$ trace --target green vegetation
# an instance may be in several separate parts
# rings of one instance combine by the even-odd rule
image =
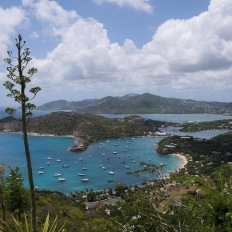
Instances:
[[[31,229],[30,221],[29,223],[28,218],[25,214],[24,216],[24,221],[22,222],[14,217],[12,217],[14,222],[12,226],[12,224],[3,223],[3,225],[4,226],[0,227],[1,232],[16,232],[14,231],[21,232],[29,232],[31,231],[30,227]],[[50,222],[49,214],[48,214],[45,220],[44,224],[40,225],[42,226],[37,227],[37,231],[40,232],[62,232],[65,225],[65,224],[58,229],[57,228],[57,218],[52,222]]]
[[[188,100],[174,98],[170,98],[162,97],[154,95],[148,93],[140,94],[128,94],[122,97],[114,97],[110,96],[99,99],[94,99],[86,100],[78,102],[69,102],[61,100],[50,102],[38,107],[38,109],[43,110],[76,110],[83,113],[102,114],[149,114],[160,113],[191,114],[195,113],[226,114],[232,114],[232,109],[230,103],[217,102],[211,102]]]
[[[32,110],[36,108],[36,106],[30,102],[37,94],[41,90],[40,87],[35,87],[31,88],[28,92],[26,87],[30,84],[32,76],[37,72],[37,69],[33,67],[28,69],[28,64],[32,59],[30,56],[30,52],[29,48],[24,48],[26,41],[24,41],[20,33],[16,39],[16,43],[17,53],[15,57],[12,52],[8,51],[9,58],[6,58],[5,61],[9,66],[7,68],[9,81],[7,81],[3,84],[10,93],[6,96],[13,98],[18,104],[19,102],[22,112],[22,116],[21,118],[22,122],[21,126],[23,133],[23,137],[25,152],[27,163],[28,176],[30,189],[31,208],[32,222],[32,231],[35,232],[36,230],[36,210],[34,189],[34,185],[32,168],[30,152],[28,140],[27,128],[29,119],[32,115]],[[8,113],[12,116],[16,110],[12,108],[7,108],[6,111]],[[33,97],[29,98],[30,94]]]
[[[132,116],[121,119],[113,119],[102,117],[97,115],[85,114],[81,114],[74,112],[55,112],[48,115],[41,116],[36,118],[31,118],[30,124],[28,126],[28,132],[32,133],[62,135],[69,135],[81,138],[83,144],[83,148],[85,148],[90,144],[96,141],[115,138],[124,138],[136,136],[142,136],[159,131],[159,127],[170,125],[173,125],[170,123],[161,122],[143,118],[138,116]],[[9,118],[8,120],[6,119],[0,120],[0,130],[11,131],[17,132],[21,130],[21,120]]]
[[[173,152],[187,154],[189,161],[185,168],[171,173],[168,178],[154,180],[149,176],[155,173],[162,178],[161,172],[162,166],[158,167],[154,165],[150,164],[141,163],[141,169],[129,174],[138,175],[142,173],[147,173],[148,180],[139,186],[127,186],[122,183],[116,183],[115,188],[97,192],[90,190],[72,193],[67,196],[57,192],[41,191],[36,191],[36,201],[38,209],[38,225],[42,225],[46,219],[48,211],[53,222],[58,216],[57,225],[59,229],[66,222],[64,231],[78,232],[87,231],[108,231],[139,231],[158,232],[166,231],[170,232],[175,231],[183,231],[190,232],[194,231],[211,232],[230,232],[232,227],[232,150],[231,133],[227,133],[216,137],[210,140],[201,140],[190,137],[173,136],[166,138],[159,143],[159,151],[165,155]],[[6,212],[8,219],[10,211],[8,209]],[[13,224],[13,220],[9,220],[9,225]],[[24,209],[27,214],[29,209]]]
[[[206,130],[219,129],[232,129],[232,120],[230,119],[226,120],[219,120],[207,122],[201,122],[195,123],[197,122],[184,124],[184,126],[181,130],[181,131],[188,132],[193,132]]]

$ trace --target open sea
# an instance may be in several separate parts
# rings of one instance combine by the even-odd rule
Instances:
[[[122,183],[130,185],[138,185],[145,180],[147,180],[147,176],[142,176],[138,177],[127,175],[127,172],[137,170],[143,168],[139,165],[141,161],[148,163],[159,165],[161,163],[166,164],[163,169],[163,175],[178,169],[180,165],[180,158],[170,155],[162,156],[158,155],[156,151],[158,143],[163,137],[137,137],[133,138],[102,141],[93,144],[85,151],[77,153],[68,152],[67,149],[75,143],[74,138],[68,137],[42,136],[31,135],[29,138],[29,143],[31,154],[34,176],[34,184],[40,189],[54,190],[68,194],[72,192],[79,191],[94,190],[94,191],[106,189],[113,187],[118,183]],[[24,151],[22,134],[16,133],[0,133],[0,162],[4,162],[8,166],[18,166],[24,177],[24,183],[27,188],[28,186],[26,162]],[[140,115],[152,119],[173,122],[196,121],[206,121],[232,118],[232,116],[197,114],[180,115],[170,114],[155,114],[147,115]],[[218,134],[225,132],[225,130],[214,130],[187,134],[200,138],[210,138]],[[165,132],[182,135],[186,135],[186,133],[179,132],[179,128],[171,128],[173,127],[162,130]],[[53,175],[60,172],[61,176],[67,180],[63,182],[58,182],[58,178]],[[37,116],[49,113],[44,111],[34,111],[34,116]],[[87,182],[81,182],[82,177],[78,174],[83,174],[90,180]],[[0,106],[0,118],[7,116],[4,111]],[[106,117],[123,117],[128,115],[102,115]],[[68,168],[62,168],[64,164],[68,165]],[[43,175],[37,173],[43,169]],[[109,171],[115,172],[110,176]]]

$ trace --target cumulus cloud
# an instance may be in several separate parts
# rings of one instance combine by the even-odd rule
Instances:
[[[50,23],[57,26],[62,27],[69,25],[72,21],[76,20],[78,16],[77,15],[75,11],[67,11],[62,8],[56,1],[37,1],[34,6],[37,18],[47,23]]]
[[[141,48],[137,48],[132,40],[126,39],[122,47],[117,43],[111,43],[103,24],[92,18],[82,19],[75,11],[66,11],[55,1],[39,0],[41,1],[24,0],[25,7],[34,12],[38,21],[43,22],[43,26],[52,29],[53,36],[59,36],[59,43],[55,48],[49,51],[44,59],[33,59],[32,65],[38,68],[39,72],[35,81],[44,89],[49,89],[49,92],[58,92],[63,96],[68,92],[69,96],[86,93],[89,97],[94,95],[118,95],[130,92],[149,92],[162,86],[166,89],[184,90],[188,89],[197,90],[224,90],[232,88],[232,32],[231,28],[232,16],[232,9],[231,0],[211,0],[208,10],[190,19],[171,19],[162,24],[158,29],[151,40]],[[121,5],[125,2],[132,3],[132,1],[121,1]],[[148,1],[136,1],[142,3],[148,3]],[[46,97],[48,91],[42,94]]]
[[[21,24],[24,19],[25,21],[25,15],[23,10],[19,8],[15,7],[11,7],[6,9],[0,8],[0,18],[3,20],[0,20],[0,32],[1,30],[0,37],[0,52],[1,50],[0,57],[0,63],[1,63],[3,58],[5,58],[7,49],[7,47],[10,43],[10,36],[14,34],[15,34],[16,30],[17,27]]]
[[[36,15],[42,19],[53,23],[61,38],[60,42],[56,48],[48,53],[47,57],[43,60],[37,60],[35,65],[39,68],[41,77],[40,79],[46,86],[50,83],[59,83],[63,85],[70,86],[74,89],[89,87],[88,88],[104,89],[108,88],[112,92],[117,90],[125,89],[125,86],[138,89],[145,89],[145,86],[153,86],[168,85],[174,89],[185,89],[187,88],[204,89],[207,83],[208,88],[222,89],[231,87],[232,63],[232,34],[230,29],[231,15],[231,7],[230,0],[212,0],[207,11],[190,19],[184,20],[169,20],[160,26],[150,42],[146,44],[140,49],[136,47],[132,40],[126,40],[122,46],[116,43],[111,43],[107,35],[107,31],[102,24],[93,19],[83,19],[79,17],[73,12],[66,12],[57,5],[48,5],[45,13]],[[61,27],[56,22],[55,17],[59,18],[59,14],[66,15],[61,23],[65,27]],[[36,4],[36,9],[39,13],[42,8],[40,4]]]
[[[200,84],[206,83],[203,81],[209,81],[210,77],[208,74],[212,74],[212,80],[214,75],[218,75],[218,81],[221,77],[226,83],[227,78],[222,73],[227,69],[231,76],[232,55],[232,35],[229,24],[232,20],[231,11],[231,4],[229,0],[211,0],[208,11],[197,16],[187,20],[170,20],[161,25],[151,41],[142,48],[146,53],[153,52],[154,54],[158,54],[167,62],[169,71],[178,78],[173,78],[175,83],[181,79],[184,87],[196,86],[196,82]],[[206,82],[214,87],[216,82]],[[200,83],[197,77],[202,77]],[[191,80],[185,77],[187,76],[191,76]],[[184,82],[186,78],[188,81]]]
[[[56,36],[60,34],[60,30],[65,30],[66,27],[68,27],[74,23],[79,17],[76,12],[72,10],[68,11],[62,8],[56,1],[40,0],[36,1],[32,0],[23,0],[22,2],[24,7],[26,8],[28,12],[30,12],[31,17],[35,17],[38,22],[42,24],[44,28],[43,29],[42,33],[46,36],[47,35],[52,36]],[[33,32],[34,34],[32,35],[38,35],[38,32]]]
[[[128,6],[134,9],[139,11],[143,11],[150,14],[151,13],[153,12],[153,8],[150,2],[150,0],[93,0],[94,2],[98,4],[109,3],[114,3],[121,7],[124,6]]]

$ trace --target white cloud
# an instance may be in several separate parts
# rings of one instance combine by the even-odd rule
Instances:
[[[1,17],[0,24],[0,32],[1,30],[0,37],[0,61],[1,59],[0,64],[2,61],[2,59],[6,57],[7,53],[6,54],[7,48],[7,47],[10,43],[10,36],[16,33],[16,28],[21,24],[24,19],[25,21],[25,16],[23,10],[19,8],[15,7],[11,7],[6,9],[0,8],[0,19]]]
[[[232,34],[230,29],[231,15],[231,5],[229,0],[212,0],[208,11],[201,14],[188,20],[170,20],[161,25],[151,41],[144,45],[142,49],[138,49],[131,40],[126,40],[123,47],[116,43],[111,43],[102,24],[93,19],[85,20],[77,17],[75,21],[69,27],[65,22],[63,28],[55,24],[61,37],[61,41],[57,47],[48,54],[45,60],[37,60],[35,65],[40,71],[40,78],[41,84],[48,85],[53,82],[53,88],[57,88],[56,83],[62,88],[71,88],[79,91],[84,88],[86,92],[95,89],[100,89],[107,90],[112,93],[123,91],[130,88],[143,91],[148,85],[150,89],[166,85],[174,89],[205,89],[203,88],[216,89],[231,88],[232,64]],[[55,14],[59,18],[59,11],[63,15],[62,9],[56,12],[47,9],[48,14],[39,16],[46,20],[53,23],[54,16],[49,14]],[[73,20],[73,12],[66,12],[66,18]],[[221,2],[219,10],[217,2]],[[135,90],[130,90],[130,92],[135,92]]]
[[[34,31],[30,34],[31,39],[32,38],[39,38],[40,37],[38,32]]]
[[[134,9],[139,11],[143,11],[150,14],[151,13],[153,12],[153,8],[150,2],[150,0],[93,0],[94,2],[98,4],[109,3],[114,3],[121,7],[124,6],[128,6]]]
[[[59,43],[54,49],[50,51],[44,59],[33,59],[33,66],[37,67],[39,72],[34,80],[36,84],[47,90],[43,92],[46,101],[48,94],[59,93],[60,98],[65,98],[67,95],[74,100],[77,95],[92,97],[110,95],[119,95],[131,92],[150,92],[154,90],[161,91],[161,88],[179,91],[218,91],[232,89],[232,32],[231,27],[232,17],[231,0],[212,0],[207,11],[190,19],[184,20],[169,20],[160,26],[150,42],[144,45],[141,49],[137,48],[132,40],[127,39],[122,46],[109,40],[107,31],[101,23],[92,18],[84,19],[78,16],[76,12],[65,10],[54,1],[40,1],[24,0],[26,7],[34,12],[39,22],[43,22],[43,30],[50,29],[53,35],[59,38]]]
[[[175,82],[175,86],[182,81],[180,87],[187,88],[197,85],[202,87],[206,84],[216,88],[215,81],[220,81],[225,84],[229,81],[228,76],[221,75],[226,69],[231,75],[232,55],[232,35],[229,22],[232,22],[231,10],[231,2],[227,0],[212,0],[208,12],[205,12],[196,17],[186,20],[169,20],[160,26],[152,41],[147,44],[143,48],[146,54],[152,52],[161,56],[168,65],[170,73],[174,75],[172,83]],[[218,80],[210,81],[210,76],[214,77],[216,75]]]
[[[36,1],[32,0],[22,0],[23,4],[27,9],[28,13],[29,11],[31,15],[31,17],[35,17],[38,22],[42,24],[44,28],[42,32],[45,36],[49,35],[50,36],[55,36],[59,35],[60,31],[59,32],[60,29],[65,30],[66,27],[68,27],[74,23],[79,17],[76,12],[72,10],[68,11],[62,8],[56,1],[40,0]],[[37,34],[38,36],[38,32],[36,32]]]
[[[61,27],[68,26],[72,21],[76,20],[78,16],[77,15],[75,11],[67,11],[62,8],[56,1],[43,1],[39,0],[41,1],[37,1],[35,5],[36,13],[37,18],[44,21],[47,23],[52,23],[50,24],[55,25]]]

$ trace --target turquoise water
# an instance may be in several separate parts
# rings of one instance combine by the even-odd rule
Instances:
[[[69,137],[37,136],[29,136],[29,141],[31,153],[34,175],[34,179],[35,185],[41,189],[56,190],[65,193],[67,193],[89,189],[98,190],[108,189],[109,187],[113,187],[117,183],[124,183],[130,185],[136,185],[147,179],[145,176],[136,177],[127,175],[127,171],[134,171],[142,168],[139,165],[141,161],[158,165],[162,163],[166,164],[163,171],[163,176],[171,171],[178,169],[179,165],[179,158],[170,156],[161,156],[156,153],[157,145],[161,138],[158,137],[134,138],[119,140],[102,141],[92,144],[86,151],[78,153],[72,153],[67,151],[68,147],[74,145],[74,139]],[[25,186],[28,186],[26,163],[23,144],[23,139],[21,134],[0,133],[0,161],[11,166],[19,166],[22,173],[23,173]],[[219,130],[207,131],[189,134],[201,138],[210,138],[224,131]],[[197,120],[201,120],[208,121],[213,118],[213,120],[232,117],[209,115],[197,115]],[[183,115],[174,115],[172,120],[186,121],[195,120],[196,115]],[[149,115],[151,119],[163,120],[170,120],[170,115]],[[164,131],[184,135],[186,134],[178,131],[178,128],[169,128]],[[66,182],[58,182],[58,177],[54,177],[54,173],[60,173],[62,177],[66,178]],[[87,182],[82,182],[79,173],[85,173],[85,177],[90,180]],[[43,167],[44,174],[38,174],[39,167]],[[47,113],[38,111],[35,115],[41,115]],[[63,164],[68,164],[70,168],[62,168]],[[108,175],[109,170],[116,173],[113,175]],[[104,171],[99,165],[105,166]],[[107,117],[114,117],[111,114]],[[0,112],[0,117],[4,114]],[[117,155],[112,153],[117,151]],[[51,156],[51,160],[46,159]],[[56,162],[58,158],[61,162]],[[50,165],[46,165],[49,160]],[[83,171],[83,167],[88,169]]]
[[[157,144],[161,138],[154,137],[117,140],[103,141],[92,144],[87,151],[76,153],[70,153],[66,149],[74,143],[73,139],[68,137],[30,136],[29,140],[34,173],[34,183],[41,189],[55,190],[66,193],[89,189],[100,190],[115,186],[116,183],[124,183],[130,185],[140,184],[147,177],[143,176],[137,177],[127,175],[127,171],[133,171],[141,169],[140,164],[141,161],[154,164],[166,163],[163,172],[164,174],[171,170],[178,169],[179,161],[176,157],[168,156],[161,156],[156,153]],[[22,173],[25,179],[25,184],[27,187],[26,162],[23,147],[22,135],[18,134],[10,134],[0,133],[0,138],[1,154],[0,152],[1,161],[11,166],[19,166]],[[61,177],[67,178],[65,182],[58,182],[58,178],[53,176],[57,172],[61,174]],[[85,177],[89,179],[89,182],[82,182],[79,173],[86,173]],[[44,174],[38,174],[39,167],[43,167]],[[115,172],[115,175],[108,175],[109,170]],[[62,168],[63,164],[68,164],[70,168]],[[100,167],[101,165],[105,167],[105,171]],[[112,153],[117,151],[117,155]],[[51,160],[46,159],[51,156]],[[56,162],[58,158],[61,162]],[[88,169],[83,171],[83,167]],[[50,164],[46,165],[48,161]],[[129,169],[125,167],[127,165]]]

